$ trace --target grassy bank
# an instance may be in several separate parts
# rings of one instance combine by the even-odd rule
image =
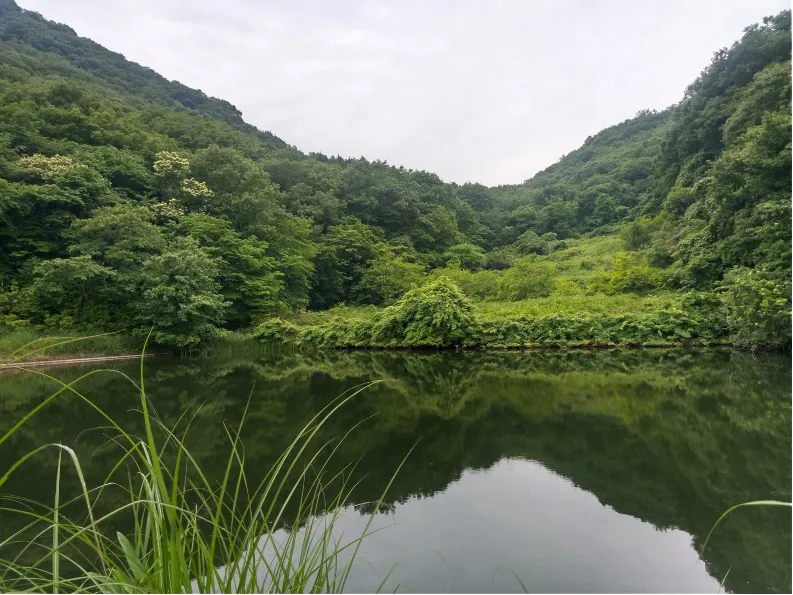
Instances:
[[[4,328],[0,326],[0,363],[12,363],[16,361],[37,361],[80,358],[85,357],[116,356],[140,353],[141,342],[121,333],[91,335],[72,331],[50,332],[44,331],[30,325],[20,328]]]
[[[730,331],[726,314],[720,302],[708,294],[667,294],[644,297],[629,294],[616,296],[556,296],[511,302],[487,302],[471,303],[451,279],[441,278],[410,291],[396,305],[386,308],[337,308],[321,314],[306,314],[292,320],[272,319],[259,325],[253,335],[263,342],[288,344],[300,348],[508,348],[580,346],[665,346],[729,344]]]

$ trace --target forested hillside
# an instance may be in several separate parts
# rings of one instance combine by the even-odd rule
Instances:
[[[583,145],[521,185],[495,187],[447,184],[431,173],[394,167],[385,162],[307,154],[246,123],[233,105],[173,82],[7,0],[0,0],[0,327],[32,325],[44,330],[120,330],[143,334],[153,327],[157,344],[189,349],[231,330],[251,328],[276,316],[299,323],[306,311],[353,306],[389,306],[414,287],[442,277],[451,278],[479,313],[495,312],[506,319],[541,313],[575,312],[688,317],[712,328],[707,340],[756,345],[790,344],[791,143],[790,11],[751,27],[729,50],[721,50],[677,105],[658,113],[645,111],[586,140]],[[687,338],[675,321],[670,337]]]

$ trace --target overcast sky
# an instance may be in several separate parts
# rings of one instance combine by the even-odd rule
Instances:
[[[472,1],[410,0],[344,1],[252,0],[16,0],[21,7],[34,10],[167,77],[234,103],[248,122],[273,133],[302,150],[387,160],[390,164],[433,171],[449,182],[477,181],[490,185],[521,182],[580,145],[587,136],[625,119],[644,108],[661,109],[680,100],[685,88],[709,61],[713,52],[739,38],[744,27],[790,6],[786,0],[484,0]]]

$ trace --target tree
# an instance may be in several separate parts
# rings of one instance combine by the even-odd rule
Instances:
[[[415,246],[421,250],[432,250],[441,252],[458,241],[459,237],[456,218],[453,212],[440,205],[432,205],[425,214],[420,217],[419,231],[415,238]]]
[[[90,256],[86,255],[66,259],[58,258],[41,262],[34,268],[34,282],[26,288],[23,298],[23,308],[29,319],[42,323],[49,315],[65,315],[80,323],[91,324],[99,323],[107,325],[112,325],[114,304],[108,298],[108,288],[116,276],[116,272],[95,262]]]
[[[314,262],[315,270],[311,299],[311,305],[316,308],[329,307],[340,302],[356,299],[355,289],[360,283],[367,266],[377,255],[382,246],[382,242],[375,234],[372,228],[356,221],[329,227],[327,234],[323,236]]]
[[[271,183],[253,192],[233,196],[217,204],[214,213],[230,221],[234,229],[246,237],[253,236],[267,243],[266,255],[275,259],[277,270],[282,273],[283,288],[279,299],[293,309],[302,309],[308,305],[315,270],[313,260],[317,252],[317,247],[311,238],[311,227],[310,220],[287,213],[277,202],[277,189]]]
[[[771,270],[779,271],[780,278],[790,277],[791,134],[791,114],[785,113],[766,113],[759,125],[750,127],[711,165],[703,194],[685,213],[675,256],[685,270],[685,284],[700,288],[710,287],[721,279],[726,270],[735,266],[750,267],[765,265]]]
[[[445,251],[443,255],[446,264],[456,263],[462,268],[468,270],[475,271],[484,267],[485,263],[485,253],[483,249],[473,244],[467,243],[453,245]]]
[[[206,210],[207,202],[214,194],[204,181],[200,181],[190,177],[190,164],[188,159],[175,152],[167,151],[161,151],[156,154],[154,165],[154,171],[160,182],[161,195],[164,202],[176,200],[189,212],[200,212]]]
[[[725,290],[724,299],[728,309],[728,318],[732,328],[733,340],[739,345],[747,346],[780,347],[790,346],[791,340],[791,284],[789,279],[782,282],[776,280],[764,270],[759,270],[737,267],[727,272],[722,286]]]
[[[542,233],[553,232],[563,239],[576,234],[577,230],[576,228],[577,224],[576,203],[572,201],[566,201],[555,198],[539,211],[538,216],[538,228]]]
[[[514,244],[514,246],[519,253],[523,255],[534,254],[541,254],[545,248],[545,243],[532,229],[524,233],[518,238]]]
[[[45,259],[66,256],[61,234],[69,226],[76,216],[84,210],[81,198],[69,190],[65,190],[53,184],[33,185],[11,183],[0,179],[0,216],[2,220],[0,227],[0,257],[4,262],[5,268],[10,271],[17,271],[26,260],[32,257]]]
[[[790,11],[748,28],[740,42],[718,53],[679,104],[660,112],[646,111],[587,138],[583,145],[523,183],[488,188],[480,184],[447,184],[431,172],[395,167],[381,161],[303,153],[270,134],[245,123],[235,106],[163,78],[33,13],[11,7],[3,11],[0,78],[0,292],[17,305],[25,295],[46,317],[71,312],[80,325],[107,328],[138,326],[138,302],[147,290],[146,270],[175,249],[176,238],[196,244],[215,267],[216,294],[223,297],[222,317],[227,328],[242,328],[268,316],[311,307],[326,308],[340,302],[391,302],[422,277],[450,276],[470,298],[546,296],[553,261],[568,267],[567,258],[523,259],[553,253],[569,237],[588,232],[610,233],[619,221],[630,256],[618,256],[615,271],[593,281],[590,291],[656,291],[668,280],[674,289],[717,290],[732,269],[755,270],[781,287],[790,279],[791,219]],[[93,285],[96,289],[76,310],[65,296]],[[175,278],[158,286],[176,290],[185,283]],[[561,283],[557,294],[579,289]],[[595,258],[581,258],[582,267],[595,264]]]
[[[155,177],[149,169],[143,156],[127,149],[121,149],[111,146],[82,146],[75,154],[77,161],[85,164],[98,172],[109,181],[114,191],[132,200],[139,201],[150,196],[154,190],[155,182]]]
[[[74,162],[70,157],[62,155],[57,155],[49,157],[37,153],[32,155],[20,158],[18,165],[22,170],[29,172],[45,180],[49,181],[66,172],[74,167]]]
[[[511,212],[507,220],[510,225],[516,227],[520,234],[537,226],[539,220],[539,216],[536,208],[531,205],[524,205]]]
[[[166,199],[171,198],[177,193],[182,181],[186,179],[190,172],[190,165],[189,161],[178,153],[171,151],[161,151],[156,154],[153,166],[155,174],[160,180],[162,196]]]
[[[267,243],[252,237],[244,238],[234,231],[228,221],[203,214],[194,214],[183,217],[177,228],[177,232],[188,236],[199,244],[202,248],[217,264],[220,290],[229,305],[225,317],[229,326],[236,328],[248,326],[256,319],[272,313],[282,305],[279,298],[283,288],[282,274],[276,270],[275,259],[266,255]]]
[[[203,181],[221,199],[258,191],[265,187],[272,186],[271,180],[262,163],[257,163],[238,149],[231,147],[222,147],[215,144],[197,151],[192,155],[189,164],[189,170],[195,179]]]
[[[105,265],[124,272],[136,273],[148,258],[163,251],[166,245],[166,241],[159,228],[153,222],[154,217],[152,211],[146,207],[122,204],[114,206],[102,207],[94,211],[90,218],[75,220],[68,231],[63,235],[71,241],[69,248],[70,255],[86,255],[94,258]]]
[[[651,231],[652,221],[646,218],[640,218],[630,223],[623,228],[622,233],[626,249],[633,251],[639,250],[647,246],[652,241],[652,233]]]
[[[476,211],[486,211],[492,208],[494,202],[490,189],[481,184],[475,183],[467,183],[457,188],[458,195]]]
[[[595,201],[593,216],[593,221],[596,226],[602,226],[614,222],[617,218],[618,209],[617,205],[612,197],[606,194],[600,194]]]
[[[425,276],[425,268],[418,263],[410,262],[403,256],[396,256],[392,250],[381,249],[377,257],[372,260],[365,269],[355,292],[360,300],[367,303],[387,305],[391,304],[413,287],[421,283]]]
[[[136,303],[135,321],[138,333],[144,335],[152,328],[152,339],[159,344],[184,350],[189,350],[220,336],[225,310],[230,304],[223,299],[218,281],[218,268],[216,263],[192,238],[178,238],[160,255],[154,256],[147,260],[143,268],[143,291]]]

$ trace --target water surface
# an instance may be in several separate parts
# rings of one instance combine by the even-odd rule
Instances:
[[[146,389],[162,421],[173,426],[185,409],[200,405],[189,446],[209,473],[221,478],[228,451],[222,421],[236,425],[250,396],[250,406],[243,434],[249,474],[267,468],[307,420],[343,391],[370,380],[382,380],[353,399],[322,429],[321,441],[337,438],[364,419],[339,448],[338,463],[359,460],[353,503],[375,500],[411,447],[415,447],[387,495],[388,511],[378,515],[377,524],[386,528],[367,540],[361,554],[370,563],[357,566],[348,586],[349,591],[372,591],[395,562],[407,554],[387,583],[385,591],[521,592],[520,580],[530,592],[718,592],[721,581],[729,592],[791,592],[791,516],[787,509],[744,509],[718,527],[701,560],[698,553],[713,523],[728,506],[751,499],[791,499],[791,372],[789,355],[751,355],[730,351],[656,351],[588,352],[488,353],[332,352],[315,355],[266,354],[186,360],[164,359],[146,362]],[[46,407],[8,443],[0,447],[0,469],[40,443],[55,441],[73,444],[85,462],[89,483],[98,484],[117,457],[100,429],[103,420],[78,398],[65,396]],[[80,390],[133,432],[143,433],[134,388],[122,374],[101,372],[79,381]],[[16,372],[0,376],[0,432],[5,430],[58,387],[50,378]],[[8,491],[51,501],[55,460],[40,456],[15,477]],[[348,509],[343,524],[351,533],[365,526],[364,511]],[[60,379],[72,380],[91,368],[48,369]],[[136,362],[118,362],[109,367],[135,377]],[[1,533],[12,530],[14,521],[0,519]]]

